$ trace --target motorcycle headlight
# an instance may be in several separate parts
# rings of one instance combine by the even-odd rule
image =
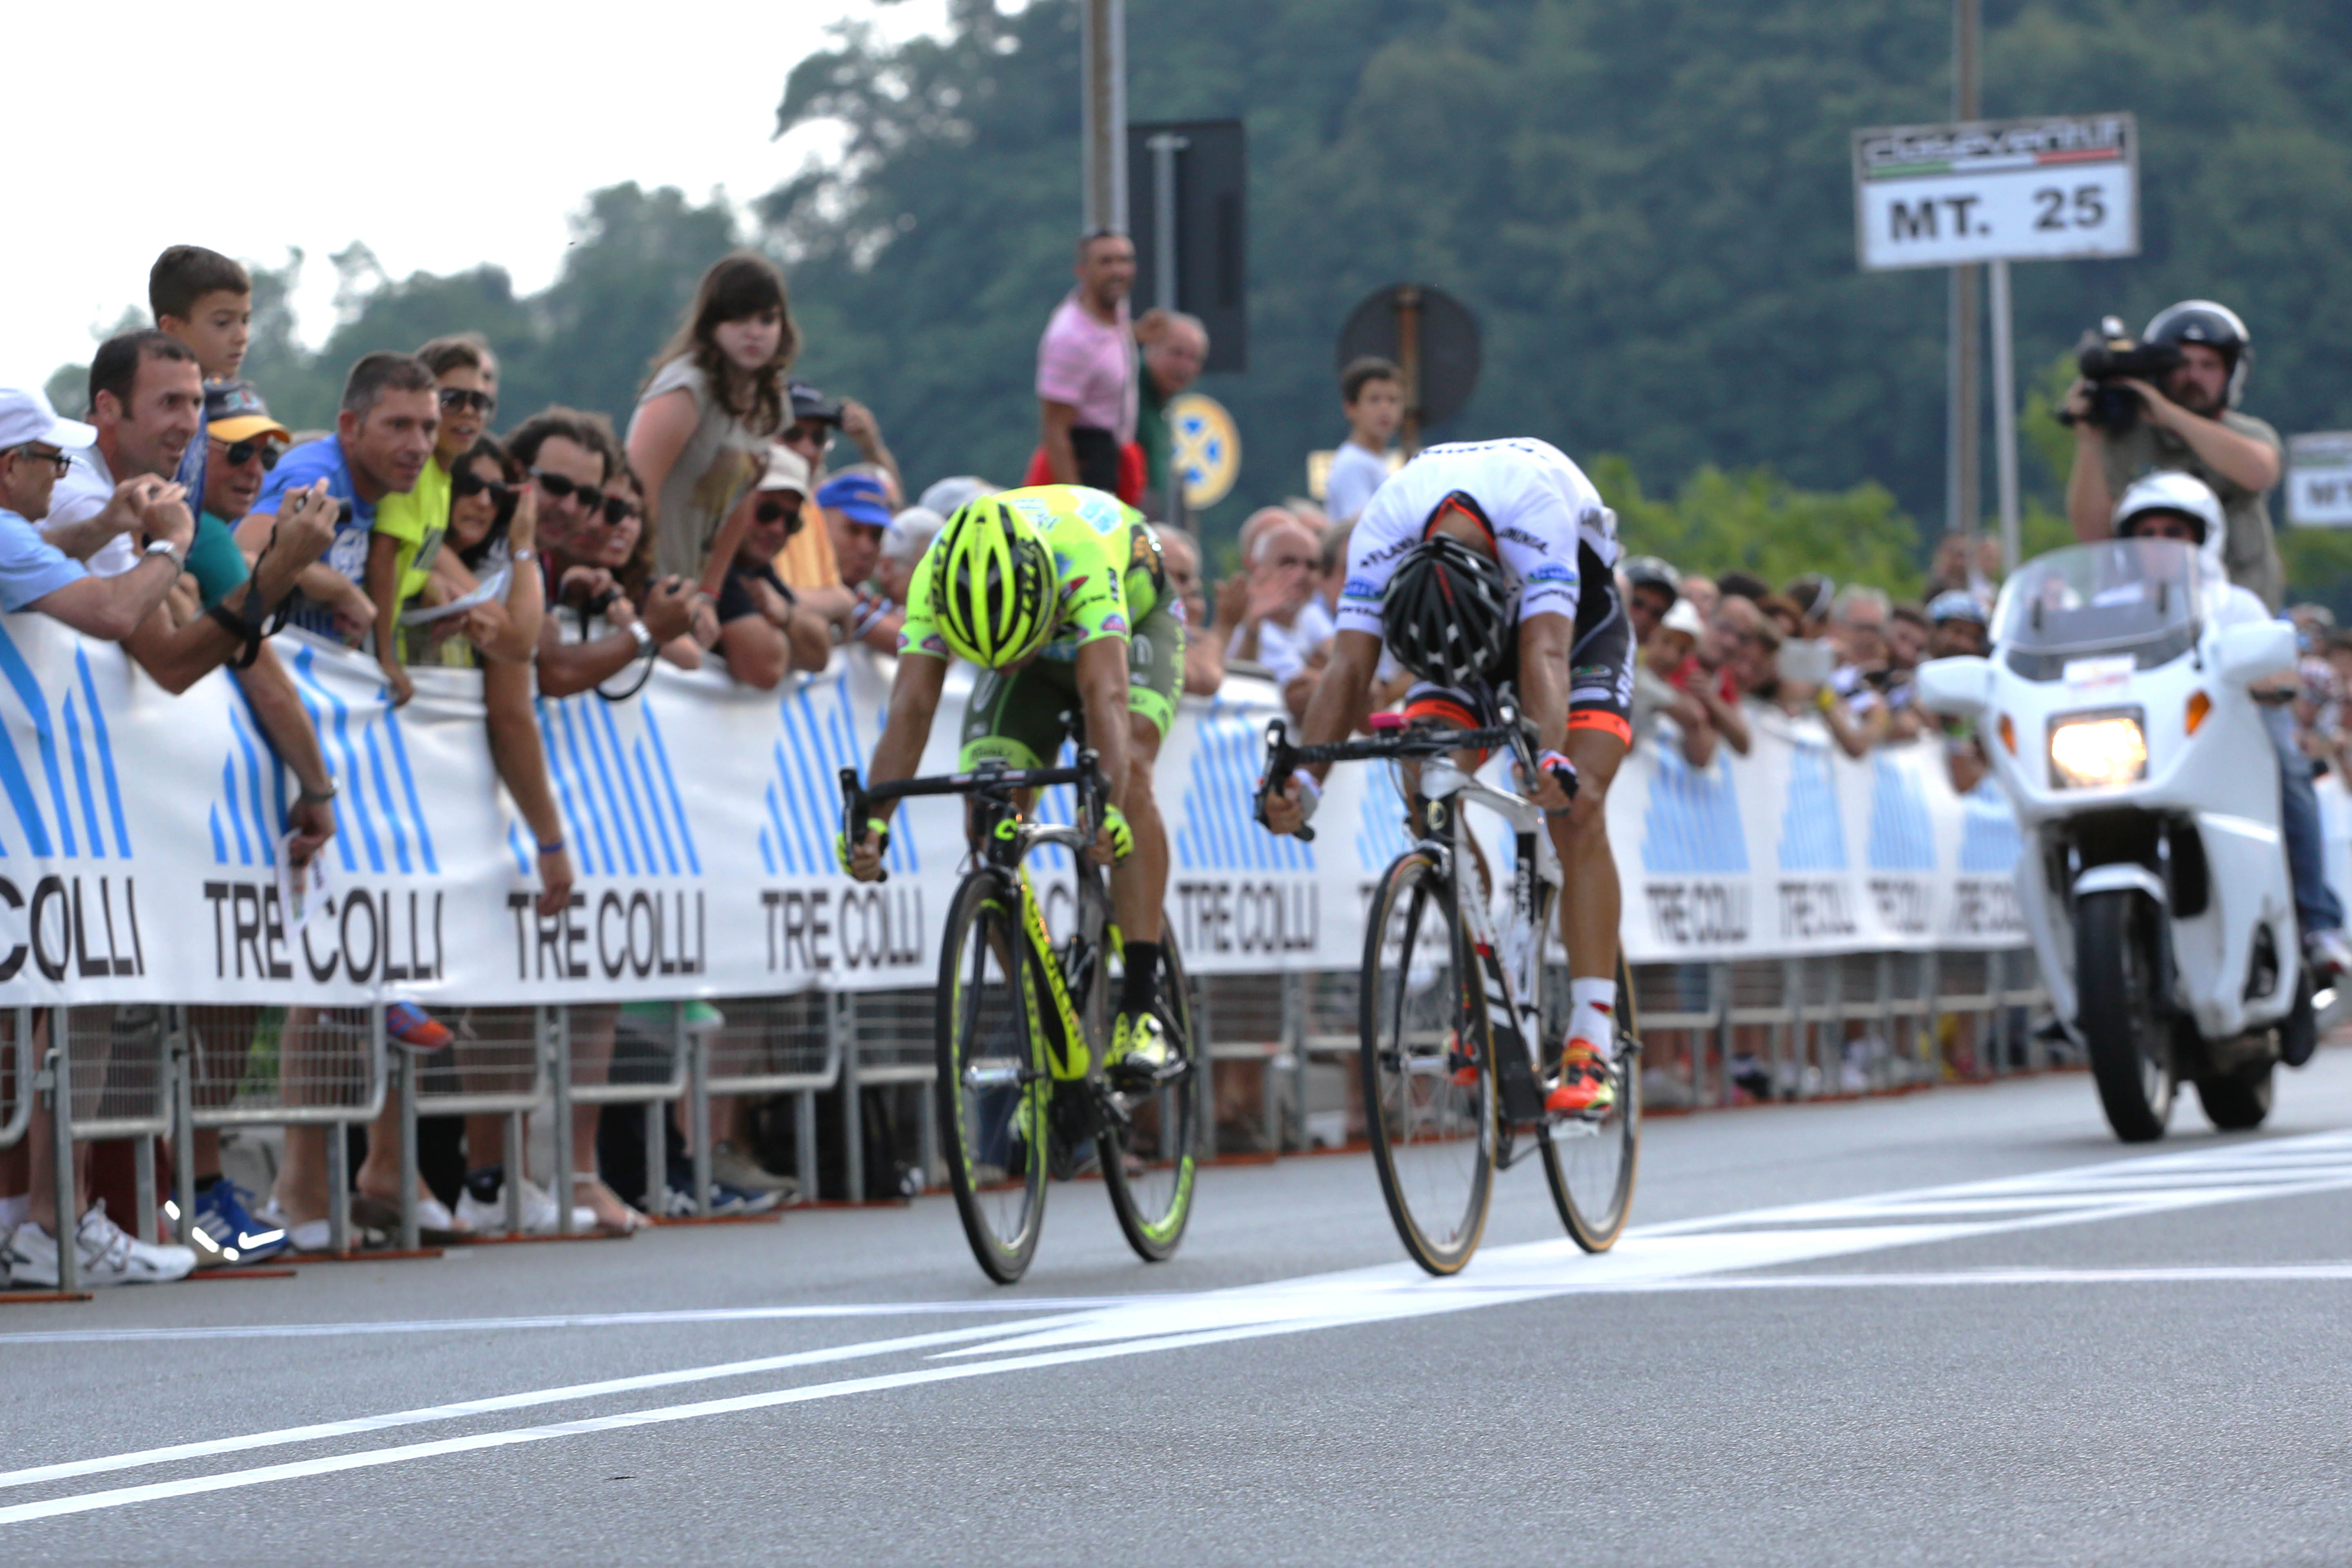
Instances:
[[[2088,716],[2060,721],[2050,731],[2049,752],[2055,782],[2062,787],[2101,787],[2130,783],[2145,776],[2148,753],[2138,713]]]

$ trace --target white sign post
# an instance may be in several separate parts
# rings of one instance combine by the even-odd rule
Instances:
[[[2018,563],[2019,532],[2011,310],[2008,265],[2010,261],[2124,257],[2138,254],[2137,138],[2133,115],[2115,113],[1862,130],[1853,142],[1859,264],[1864,271],[1988,264],[1991,300],[1997,468],[2005,555],[2011,570]]]
[[[2329,432],[2291,436],[2287,447],[2287,507],[2289,521],[2295,527],[2352,527],[2352,432]]]

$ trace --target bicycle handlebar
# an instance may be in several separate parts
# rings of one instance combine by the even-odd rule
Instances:
[[[1270,721],[1266,731],[1267,762],[1254,801],[1255,821],[1269,827],[1266,801],[1297,767],[1370,760],[1423,758],[1465,749],[1489,750],[1507,745],[1531,773],[1536,760],[1529,724],[1506,703],[1497,724],[1474,730],[1412,729],[1361,740],[1301,746],[1291,743],[1287,721],[1280,716]],[[1578,789],[1573,769],[1554,774],[1571,799]],[[1315,837],[1312,826],[1302,823],[1297,837],[1311,842]]]
[[[845,838],[853,831],[861,838],[872,808],[908,797],[971,795],[1007,795],[1018,790],[1071,784],[1078,787],[1081,811],[1090,821],[1100,815],[1092,809],[1095,800],[1108,793],[1099,771],[1097,754],[1089,748],[1078,751],[1075,766],[1047,769],[1013,769],[992,764],[950,774],[895,780],[868,787],[862,784],[856,768],[841,768],[838,777],[843,795]],[[887,880],[887,868],[877,880]]]

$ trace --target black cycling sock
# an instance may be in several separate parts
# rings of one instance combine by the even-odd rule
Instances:
[[[499,1196],[503,1184],[503,1164],[499,1163],[467,1171],[464,1184],[478,1203],[494,1203]]]
[[[1130,1013],[1141,1012],[1150,1007],[1157,999],[1160,944],[1129,940],[1124,944],[1125,966],[1120,1010]]]

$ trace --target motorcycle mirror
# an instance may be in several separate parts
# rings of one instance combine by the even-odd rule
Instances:
[[[2217,661],[2221,680],[2244,685],[2266,676],[2294,669],[2297,659],[2295,631],[2291,622],[2276,620],[2231,626],[2223,631],[2220,637]]]
[[[1934,659],[1922,663],[1916,670],[1917,702],[1927,711],[1947,717],[1978,717],[1985,710],[1991,671],[1990,662],[1982,657],[1964,656]]]

